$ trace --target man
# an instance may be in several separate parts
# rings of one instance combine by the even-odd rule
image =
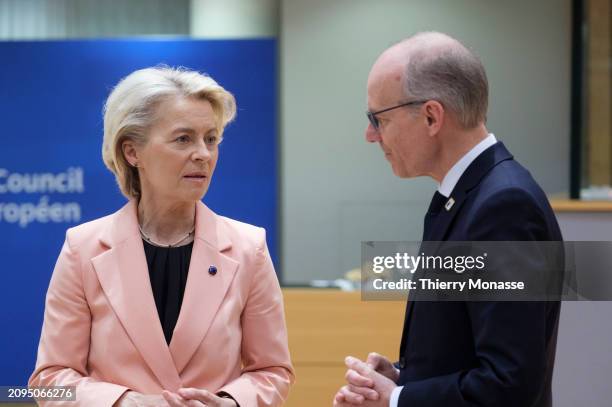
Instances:
[[[562,240],[556,220],[545,195],[530,175],[485,127],[488,98],[488,84],[484,69],[478,58],[458,41],[444,34],[430,32],[418,34],[386,50],[372,67],[368,80],[368,114],[367,141],[379,143],[396,176],[404,178],[428,176],[440,183],[425,219],[423,241],[537,241]],[[347,356],[346,385],[339,390],[334,399],[334,406],[396,406],[405,407],[470,406],[519,407],[552,405],[551,386],[560,302],[430,302],[408,301],[398,363],[394,365],[387,359],[372,352],[365,362]]]

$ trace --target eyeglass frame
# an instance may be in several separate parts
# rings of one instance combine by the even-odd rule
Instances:
[[[412,101],[403,103],[387,108],[373,112],[369,111],[366,111],[366,115],[370,123],[376,132],[380,131],[380,123],[376,115],[383,113],[402,107],[414,105],[423,104],[429,100],[419,100],[417,101]]]

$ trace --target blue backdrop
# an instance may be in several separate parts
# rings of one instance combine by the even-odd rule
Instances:
[[[105,40],[54,42],[0,42],[0,195],[0,267],[2,278],[0,286],[0,385],[24,385],[34,366],[42,319],[46,289],[68,227],[114,212],[126,202],[117,187],[113,176],[104,166],[101,158],[102,128],[102,106],[112,87],[122,78],[134,70],[163,63],[172,66],[182,66],[208,73],[237,97],[238,119],[227,128],[221,145],[219,162],[204,202],[217,213],[266,228],[269,248],[276,264],[276,216],[277,206],[276,175],[276,44],[273,39],[205,41],[181,40]]]

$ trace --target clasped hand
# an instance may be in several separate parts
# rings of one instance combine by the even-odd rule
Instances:
[[[161,395],[147,395],[133,391],[127,392],[113,405],[117,407],[209,407],[237,407],[236,402],[228,398],[223,398],[205,390],[190,388],[182,388],[176,393],[170,392],[165,390]]]
[[[365,362],[351,356],[345,357],[345,363],[348,369],[345,375],[347,384],[339,389],[334,398],[333,407],[345,407],[357,405],[364,407],[388,407],[391,393],[396,386],[399,375],[398,371],[387,358],[376,353],[370,353]]]

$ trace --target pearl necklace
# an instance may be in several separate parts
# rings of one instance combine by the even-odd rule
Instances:
[[[171,248],[175,247],[182,242],[188,238],[193,234],[194,234],[195,228],[195,224],[194,226],[190,232],[179,240],[174,243],[170,244],[161,244],[153,240],[148,236],[146,235],[139,223],[139,228],[141,236],[149,243],[155,246],[161,247],[164,248]]]

